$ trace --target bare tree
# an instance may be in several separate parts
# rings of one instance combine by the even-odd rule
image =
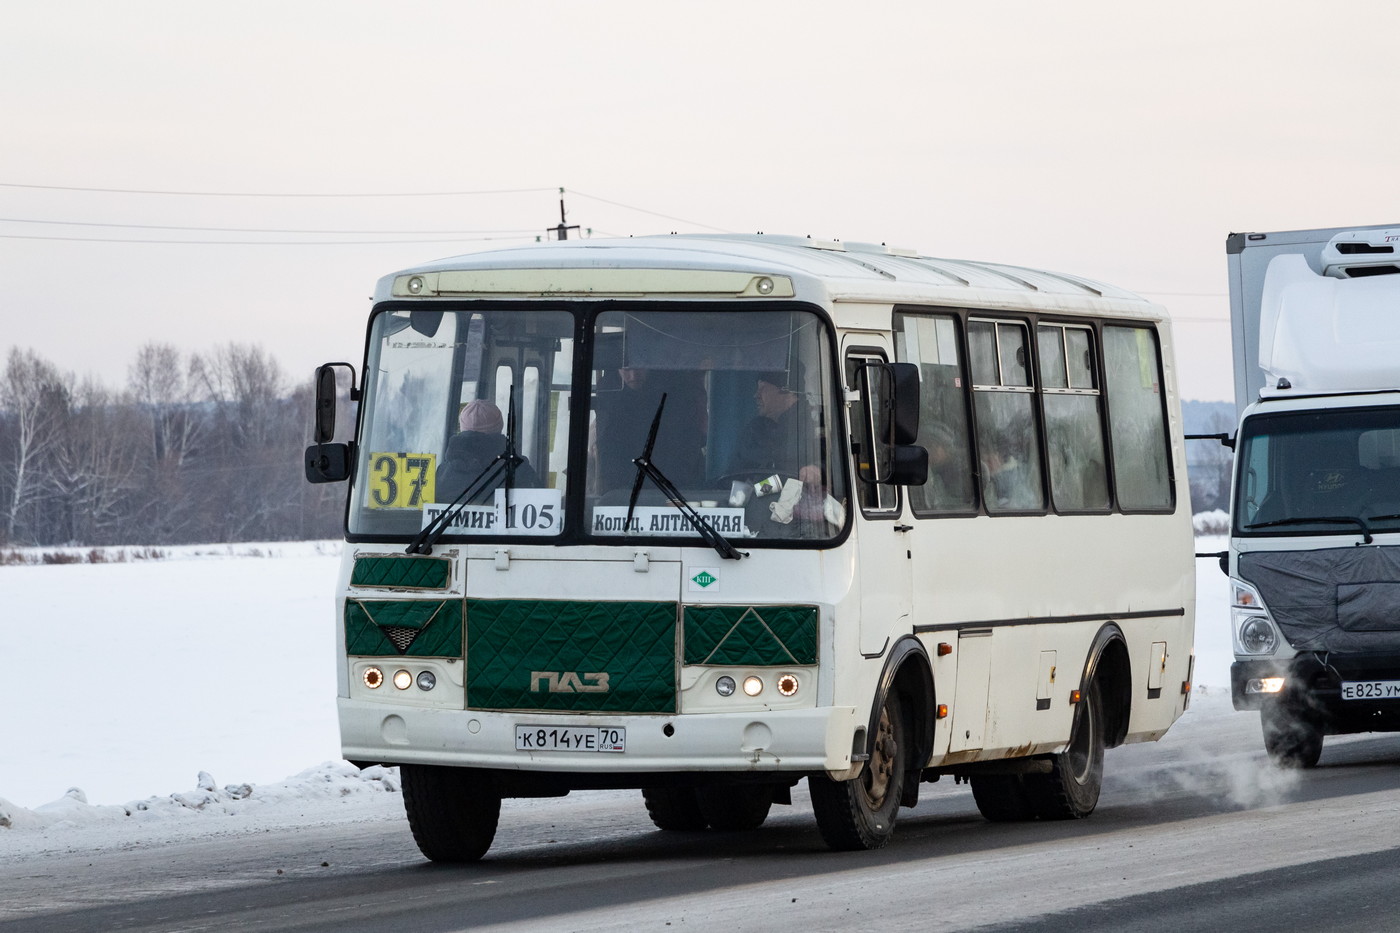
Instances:
[[[127,529],[124,520],[132,504],[139,442],[135,421],[140,417],[130,407],[116,403],[109,391],[91,379],[86,379],[74,390],[64,429],[54,445],[49,474],[54,496],[48,524],[55,542],[98,544],[114,543]]]
[[[15,542],[20,516],[43,493],[43,467],[61,437],[71,398],[70,377],[65,377],[49,362],[38,356],[33,350],[12,348],[3,374],[0,378],[0,405],[11,427],[4,477],[8,498],[4,515],[5,540]]]
[[[198,442],[205,422],[192,409],[193,398],[192,379],[187,376],[179,350],[169,344],[150,342],[139,348],[136,360],[128,369],[128,391],[132,400],[150,420],[151,463],[161,466],[179,469]]]

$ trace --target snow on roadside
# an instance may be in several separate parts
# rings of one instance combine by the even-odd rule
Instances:
[[[142,664],[166,667],[202,662],[200,687],[211,695],[192,699],[195,715],[181,725],[177,709],[161,710],[150,696],[136,695],[132,709],[116,708],[115,719],[102,719],[90,693],[61,693],[47,708],[33,700],[52,684],[37,676],[19,686],[27,707],[21,707],[0,682],[0,705],[50,719],[34,730],[34,736],[61,729],[62,735],[29,752],[38,761],[66,755],[73,771],[102,777],[121,765],[139,772],[153,761],[180,768],[216,757],[193,735],[234,746],[216,770],[240,769],[240,777],[279,766],[312,748],[335,745],[329,603],[340,546],[337,541],[164,548],[161,562],[184,581],[170,584],[159,574],[113,570],[135,564],[12,565],[0,568],[0,593],[19,593],[17,616],[33,619],[56,611],[94,620],[87,643],[120,623],[158,614],[147,599],[131,599],[153,586],[174,588],[176,597],[218,593],[218,602],[197,625],[164,630],[148,641],[125,634],[103,643],[106,664],[119,663],[123,652],[134,652]],[[0,855],[12,856],[72,848],[102,848],[130,844],[135,837],[154,840],[349,820],[403,819],[397,769],[374,767],[361,772],[344,760],[328,760],[277,782],[220,785],[204,770],[192,790],[116,804],[92,804],[77,786],[51,801],[28,809],[4,797],[5,790],[23,769],[24,735],[5,737],[0,775]],[[1196,683],[1199,697],[1187,716],[1222,715],[1227,712],[1231,651],[1224,579],[1213,560],[1197,560]],[[1227,546],[1208,516],[1198,524],[1197,552],[1213,552]],[[248,669],[284,690],[248,694]],[[14,650],[20,628],[0,620],[0,648]],[[141,732],[142,748],[106,734],[114,728]],[[207,561],[199,570],[180,573],[171,562]],[[276,670],[269,673],[266,644],[279,644]],[[325,706],[317,715],[297,717],[297,708],[315,702]],[[62,643],[55,657],[75,664],[72,643]],[[17,574],[34,576],[26,586],[7,583]],[[44,658],[30,651],[31,668],[44,669]],[[295,640],[286,633],[311,628]],[[93,612],[99,602],[108,612]]]

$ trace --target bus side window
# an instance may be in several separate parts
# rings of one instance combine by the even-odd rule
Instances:
[[[1103,327],[1105,373],[1115,488],[1118,504],[1124,510],[1171,510],[1174,505],[1161,378],[1160,350],[1154,332],[1150,328],[1114,325]]]
[[[1026,328],[1022,323],[973,319],[967,324],[983,499],[989,513],[1043,511],[1045,504],[1039,444],[1035,425],[1034,390],[1031,383]]]
[[[966,382],[957,337],[956,317],[948,314],[900,314],[897,319],[896,360],[917,364],[920,376],[919,443],[929,451],[929,480],[921,486],[911,486],[906,489],[915,514],[936,513],[972,513],[978,508],[969,430]]]
[[[1043,323],[1037,329],[1041,379],[1041,399],[1047,446],[1047,463],[1053,504],[1058,511],[1106,510],[1109,506],[1103,425],[1092,330],[1087,327]]]

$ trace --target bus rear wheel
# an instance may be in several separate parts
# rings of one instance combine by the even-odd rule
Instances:
[[[1026,788],[1023,774],[991,774],[970,777],[970,784],[976,805],[984,818],[992,822],[1016,822],[1034,820],[1037,814],[1031,798]]]
[[[648,815],[657,828],[664,831],[692,832],[705,830],[709,824],[701,809],[696,789],[691,787],[678,786],[674,787],[655,787],[643,788],[642,792]]]
[[[766,784],[746,785],[715,785],[698,788],[696,794],[701,812],[712,829],[723,832],[739,832],[757,829],[766,819],[773,804],[774,788]]]
[[[1105,746],[1104,717],[1102,695],[1097,681],[1091,681],[1075,709],[1069,744],[1065,751],[1051,756],[1051,770],[1047,773],[1032,773],[1022,776],[1031,804],[1040,820],[1081,819],[1091,814],[1096,807],[1101,792]]]
[[[405,764],[400,767],[404,804],[412,834],[422,854],[434,862],[467,862],[479,860],[491,846],[498,825],[501,797],[489,780],[471,769]]]
[[[899,698],[891,692],[884,701],[869,759],[859,775],[849,780],[835,781],[824,775],[809,777],[809,790],[819,830],[829,847],[838,850],[878,849],[887,844],[892,836],[907,773],[909,751]]]

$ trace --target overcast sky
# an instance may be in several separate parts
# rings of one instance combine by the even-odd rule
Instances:
[[[229,341],[263,344],[299,380],[322,360],[359,360],[368,298],[379,275],[425,260],[509,243],[558,222],[558,188],[565,187],[570,220],[598,235],[755,230],[911,246],[931,255],[1027,265],[1102,279],[1166,304],[1175,318],[1184,397],[1231,398],[1224,243],[1229,232],[1400,222],[1400,122],[1394,118],[1394,44],[1400,32],[1400,3],[1234,2],[827,2],[603,0],[575,3],[241,0],[237,3],[8,1],[0,33],[0,353],[30,347],[63,368],[122,388],[137,348],[154,339],[199,352]],[[455,192],[432,197],[347,196]]]

